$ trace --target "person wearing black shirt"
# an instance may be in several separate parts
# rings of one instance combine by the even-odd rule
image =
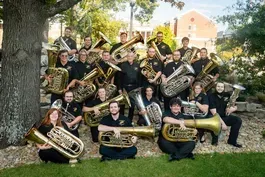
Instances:
[[[145,87],[149,85],[152,85],[150,86],[154,87],[154,95],[156,95],[158,87],[157,86],[155,83],[160,77],[162,73],[162,64],[160,60],[156,58],[155,57],[155,49],[151,47],[148,49],[147,55],[148,54],[146,59],[145,59],[147,62],[156,73],[155,77],[152,79],[147,77],[150,73],[146,71],[145,72],[141,72],[144,76],[142,80],[142,86]],[[142,62],[144,62],[143,60]]]
[[[99,108],[96,106],[106,101],[106,92],[105,88],[99,88],[98,91],[98,97],[96,99],[92,100],[86,100],[85,105],[84,105],[82,110],[84,111],[82,112],[94,111],[95,115],[99,115],[100,113]],[[98,126],[94,126],[96,127],[90,127],[90,129],[92,137],[92,141],[94,142],[98,142]]]
[[[66,27],[64,32],[64,36],[62,37],[65,42],[67,45],[71,50],[68,51],[68,55],[70,56],[74,55],[77,51],[77,46],[75,41],[71,38],[72,30],[70,27]],[[58,40],[60,39],[56,39],[54,43],[57,44],[58,44]]]
[[[187,50],[191,50],[192,49],[188,47],[189,43],[189,38],[187,37],[183,37],[181,41],[183,46],[182,48],[178,49],[180,51],[182,58],[184,56]]]
[[[73,99],[73,92],[71,91],[66,91],[64,95],[64,99],[62,105],[62,106],[64,109],[64,111],[69,113],[74,117],[71,117],[72,121],[70,122],[65,121],[65,122],[70,130],[71,133],[77,137],[79,137],[79,135],[78,128],[74,130],[71,130],[71,128],[75,125],[80,124],[80,123],[82,119],[82,112],[80,107],[79,104],[75,103]],[[63,116],[68,116],[66,115],[65,115]],[[69,120],[69,117],[68,118]],[[79,125],[78,126],[79,128]]]
[[[58,59],[55,67],[58,68],[63,68],[67,69],[69,76],[68,83],[71,83],[72,80],[78,78],[78,74],[75,67],[73,63],[68,61],[68,54],[67,50],[60,50],[58,54]],[[59,94],[52,93],[51,96],[51,105],[55,100],[59,99],[62,99],[62,95],[57,95]],[[46,73],[45,77],[48,81],[50,84],[52,81],[52,75],[47,75]]]
[[[162,84],[167,85],[167,78],[174,72],[182,65],[184,64],[181,60],[181,54],[179,50],[175,50],[173,53],[173,62],[168,63],[165,67],[161,76],[162,82]],[[178,94],[179,95],[173,96],[175,97],[179,97],[183,100],[187,100],[187,98],[189,94],[189,86],[188,88]],[[164,106],[165,110],[169,110],[169,101],[173,98],[169,97],[165,97],[164,95]]]
[[[158,33],[157,31],[156,40],[157,38],[156,45],[157,47],[161,55],[162,55],[160,59],[163,62],[165,62],[166,59],[169,58],[167,59],[171,58],[172,51],[171,50],[169,46],[167,45],[169,44],[164,43],[163,40],[163,32],[159,31]]]
[[[132,123],[130,119],[124,116],[119,113],[119,108],[120,110],[119,104],[117,101],[113,101],[109,103],[109,107],[110,115],[107,116],[103,118],[102,119],[99,126],[98,125],[98,130],[101,132],[114,132],[114,136],[119,139],[121,135],[119,128],[118,130],[117,127],[132,127]],[[99,153],[102,155],[101,161],[118,159],[122,160],[130,158],[134,158],[137,152],[137,148],[134,146],[126,148],[114,147],[109,147],[104,145],[100,145]],[[133,143],[136,143],[138,137],[134,136],[131,139]]]
[[[159,100],[154,97],[153,98],[154,89],[153,87],[149,85],[150,86],[145,87],[143,91],[143,96],[144,94],[143,98],[142,96],[144,105],[146,107],[154,102],[157,103],[160,107],[161,109],[161,106]],[[140,125],[147,125],[145,119],[141,116],[147,113],[146,109],[142,110],[140,110],[139,113],[139,118],[137,124]]]
[[[162,134],[162,130],[161,130],[159,135],[158,144],[160,149],[165,153],[170,154],[169,161],[179,160],[185,158],[189,158],[194,159],[194,157],[192,151],[193,151],[195,147],[195,143],[194,141],[180,142],[172,142],[165,139]],[[163,127],[165,123],[174,124],[175,124],[179,125],[181,130],[185,130],[186,128],[183,120],[182,119],[186,118],[181,112],[181,100],[177,98],[172,98],[170,101],[170,110],[169,112],[165,112],[162,117],[162,127]]]
[[[68,129],[67,125],[63,122],[61,121],[62,115],[59,110],[55,109],[56,108],[51,108],[46,114],[46,115],[39,128],[38,127],[38,131],[46,137],[49,138],[47,135],[47,133],[51,131],[51,129],[55,127],[56,126],[64,127],[67,131]],[[64,156],[56,150],[52,148],[52,146],[46,143],[44,144],[39,144],[37,143],[38,152],[40,159],[46,163],[49,161],[53,162],[54,163],[69,163],[69,159]]]
[[[85,50],[87,54],[88,55],[90,48],[91,50],[92,44],[92,40],[91,36],[85,36],[84,41],[84,46],[80,48],[79,53],[81,50]]]
[[[123,89],[124,90],[128,93],[133,90],[139,87],[140,85],[141,70],[139,64],[136,62],[134,62],[135,56],[136,55],[132,52],[129,52],[127,56],[128,61],[125,62],[120,65],[122,72],[117,72],[120,74],[119,78],[119,94],[122,94]],[[129,113],[128,116],[132,121],[133,117],[134,109],[135,105],[134,100],[130,98],[131,106],[129,109]],[[124,110],[125,106],[121,104],[121,108],[120,113],[123,114],[124,114]]]
[[[113,46],[110,51],[110,54],[114,53],[112,52],[114,51],[121,46],[127,42],[127,33],[123,32],[121,33],[120,34],[120,42],[114,45]]]
[[[239,144],[238,145],[237,140],[240,128],[242,124],[242,120],[238,117],[230,114],[237,110],[237,106],[231,106],[229,109],[227,106],[228,101],[229,103],[230,93],[224,92],[225,84],[220,82],[216,84],[216,89],[214,93],[210,95],[210,110],[212,114],[218,113],[220,116],[222,120],[222,129],[225,130],[227,129],[227,126],[231,126],[231,128],[229,136],[227,143],[233,146],[240,148],[243,146]],[[218,136],[216,136],[212,138],[216,141],[213,143],[217,144],[218,140]]]
[[[87,55],[85,51],[86,50],[81,50],[79,53],[79,62],[78,60],[75,64],[75,67],[77,71],[78,75],[78,79],[81,80],[84,76],[92,71],[92,66],[91,64],[87,62]]]

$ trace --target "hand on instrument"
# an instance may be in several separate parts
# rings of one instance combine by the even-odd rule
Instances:
[[[166,56],[162,56],[161,54],[160,60],[163,61],[167,58]]]
[[[42,150],[44,150],[52,148],[52,146],[46,143],[44,144],[40,145],[42,144],[37,144],[37,147]]]
[[[144,109],[138,112],[140,113],[138,114],[143,115],[147,113],[148,112]]]
[[[65,122],[68,128],[71,128],[72,126],[72,124],[68,122]]]
[[[131,140],[134,145],[137,141],[138,137],[136,136],[132,136]]]
[[[116,128],[113,128],[113,130],[115,138],[118,138],[116,139],[120,138],[120,130]]]
[[[185,127],[184,120],[182,119],[178,120],[180,121],[180,130],[186,130],[186,125]]]
[[[52,78],[52,75],[48,75],[46,78],[49,84],[51,84],[52,80],[53,76]]]
[[[148,79],[149,84],[150,83],[154,83],[155,81],[155,79]]]
[[[162,84],[165,85],[167,84],[167,79],[163,77],[162,78]]]
[[[100,112],[98,108],[99,107],[94,107],[94,111],[95,115],[99,115],[100,113]]]
[[[118,91],[120,95],[122,94],[122,90],[120,90]]]
[[[86,85],[86,82],[84,81],[79,81],[79,85],[84,86]]]

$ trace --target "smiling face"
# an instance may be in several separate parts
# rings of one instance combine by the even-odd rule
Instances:
[[[104,88],[100,88],[98,91],[98,95],[100,99],[101,97],[103,100],[106,96],[106,92]]]
[[[173,114],[177,114],[180,113],[181,109],[181,106],[177,104],[172,104],[174,105],[170,106],[171,111]]]
[[[222,93],[223,92],[225,88],[223,83],[217,83],[216,87],[216,91],[219,93]]]
[[[146,96],[151,97],[152,97],[153,93],[153,90],[150,88],[146,88]]]
[[[108,61],[110,58],[110,53],[108,52],[103,52],[102,57],[104,61]]]
[[[196,85],[194,88],[194,91],[196,95],[199,95],[202,91],[202,87],[200,85]]]
[[[86,37],[84,40],[85,46],[90,46],[92,43],[92,41],[90,37]]]
[[[157,37],[157,42],[159,43],[163,41],[163,34],[162,33],[158,33],[156,37]]]
[[[80,53],[79,51],[79,60],[84,63],[86,61],[87,55],[85,51],[81,51]]]
[[[71,103],[73,100],[73,93],[71,92],[66,92],[64,98],[64,99],[67,103]]]
[[[58,120],[59,116],[58,110],[54,110],[50,115],[49,117],[51,121],[52,122],[56,122]]]
[[[64,33],[65,37],[71,37],[71,35],[72,31],[69,29],[65,29]]]
[[[179,51],[174,51],[173,54],[173,60],[175,61],[179,61],[181,57],[181,55]]]
[[[200,57],[202,58],[206,58],[207,56],[207,51],[203,49],[200,51]]]
[[[115,102],[116,103],[112,103],[109,105],[110,113],[113,115],[117,115],[118,114],[120,109],[117,103]]]
[[[154,57],[156,53],[154,48],[149,48],[148,51],[148,55],[151,59],[152,58]]]
[[[68,53],[66,52],[62,53],[59,55],[59,57],[61,62],[64,63],[68,61]]]
[[[123,45],[127,40],[127,34],[123,33],[125,34],[120,35],[120,40]]]

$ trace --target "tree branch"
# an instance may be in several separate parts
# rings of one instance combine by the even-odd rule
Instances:
[[[54,5],[47,7],[47,11],[48,17],[52,17],[57,14],[68,9],[76,4],[81,1],[83,0],[62,0],[58,2]]]

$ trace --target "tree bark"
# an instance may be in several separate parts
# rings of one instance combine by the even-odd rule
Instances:
[[[40,92],[39,88],[40,82],[40,69],[41,43],[43,40],[43,32],[45,28],[45,22],[51,15],[67,9],[78,2],[78,0],[63,0],[55,4],[55,6],[46,6],[45,1],[37,0],[5,0],[3,10],[4,14],[3,19],[4,23],[3,28],[3,47],[2,70],[2,79],[0,85],[0,149],[12,145],[20,145],[25,133],[31,128],[34,123],[40,120]]]

